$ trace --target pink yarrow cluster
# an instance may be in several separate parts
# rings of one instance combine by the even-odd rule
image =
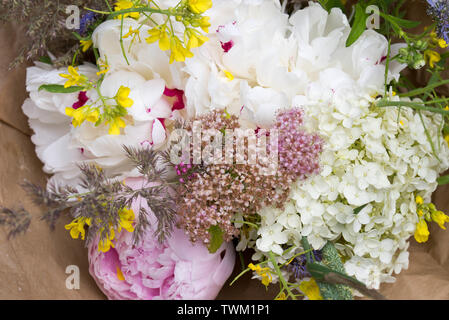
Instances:
[[[289,194],[292,183],[300,179],[304,179],[313,174],[317,173],[319,169],[319,157],[322,150],[323,142],[318,135],[308,133],[301,129],[303,121],[303,112],[296,108],[279,114],[274,128],[278,130],[278,146],[279,166],[275,173],[267,175],[264,167],[259,163],[255,165],[245,164],[216,164],[198,166],[199,172],[192,173],[195,167],[188,167],[184,164],[177,168],[182,184],[180,192],[181,196],[178,209],[180,228],[184,229],[192,241],[202,241],[208,245],[210,241],[209,229],[213,226],[219,226],[223,233],[223,238],[227,241],[238,235],[239,229],[235,228],[233,221],[235,214],[240,213],[244,218],[249,220],[264,206],[273,206],[282,208]],[[225,128],[238,128],[238,119],[223,112],[214,111],[213,113],[199,118],[194,121],[204,121],[205,126],[221,130]],[[274,145],[268,145],[268,150],[272,149]],[[188,180],[184,177],[188,172]]]
[[[283,112],[278,115],[275,127],[278,129],[279,135],[278,142],[279,162],[289,181],[293,182],[299,179],[304,179],[310,175],[318,173],[319,169],[319,156],[322,152],[323,142],[318,134],[310,134],[300,129],[303,123],[303,111],[298,108],[294,108]]]

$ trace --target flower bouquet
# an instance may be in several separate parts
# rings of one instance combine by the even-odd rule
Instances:
[[[267,287],[279,286],[275,299],[353,299],[358,296],[385,299],[378,291],[381,284],[395,282],[395,275],[408,268],[410,238],[422,243],[430,239],[429,225],[434,224],[444,229],[449,218],[430,201],[438,185],[449,183],[444,173],[449,167],[449,100],[438,89],[449,82],[444,77],[449,39],[447,1],[427,1],[428,13],[435,22],[416,32],[420,22],[406,19],[405,1],[356,1],[200,0],[141,0],[95,1],[79,0],[73,14],[64,23],[53,25],[22,51],[15,64],[31,58],[35,64],[27,69],[26,85],[29,97],[22,106],[31,126],[37,155],[51,177],[44,187],[26,181],[23,186],[37,204],[46,209],[42,219],[53,228],[63,214],[72,218],[65,227],[72,238],[86,241],[90,274],[108,299],[214,299],[233,272],[237,254],[243,266],[230,285],[247,273]],[[0,223],[10,226],[10,236],[27,230],[31,215],[25,210],[1,208]],[[31,17],[34,5],[26,6],[27,1],[5,2],[7,17],[17,17],[19,11]],[[425,86],[416,86],[407,70],[425,70],[428,75]],[[58,18],[62,4],[45,1],[45,14]],[[30,37],[36,36],[36,26],[43,26],[41,17],[33,17],[27,32]]]

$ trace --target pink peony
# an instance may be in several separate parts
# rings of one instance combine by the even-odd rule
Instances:
[[[145,236],[138,246],[133,245],[132,233],[123,230],[114,241],[115,247],[105,253],[98,251],[98,241],[93,241],[89,246],[89,258],[90,272],[99,287],[109,299],[141,299],[145,300],[160,299],[168,300],[177,299],[192,299],[196,300],[207,299],[215,299],[225,282],[232,273],[235,261],[235,252],[231,243],[224,243],[216,253],[210,254],[207,248],[201,244],[192,244],[182,230],[175,229],[170,239],[161,245],[154,236],[150,226]],[[143,179],[127,179],[126,183],[131,187],[142,185]],[[133,204],[133,212],[139,212],[139,204],[147,208],[145,201],[136,200]],[[156,218],[152,214],[149,220],[152,226],[156,225]]]

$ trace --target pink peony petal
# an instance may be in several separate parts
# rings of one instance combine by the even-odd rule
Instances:
[[[153,213],[149,215],[150,226],[140,243],[135,247],[132,233],[123,230],[114,241],[115,247],[106,253],[98,251],[98,239],[89,243],[89,269],[97,284],[109,299],[142,299],[146,300],[161,299],[214,299],[227,279],[231,275],[235,261],[235,252],[231,243],[225,243],[215,254],[210,254],[205,246],[201,244],[192,244],[182,230],[175,229],[172,236],[161,244],[155,239],[153,234],[157,221]],[[143,178],[129,178],[124,182],[132,188],[140,188],[148,183]],[[133,202],[133,209],[137,211],[140,206],[151,212],[145,201],[139,198]],[[117,275],[117,266],[122,272],[125,279],[121,281]],[[223,258],[220,253],[226,252]]]

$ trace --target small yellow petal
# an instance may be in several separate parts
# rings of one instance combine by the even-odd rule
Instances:
[[[418,195],[415,200],[418,205],[424,204],[423,203],[423,198],[422,197]]]
[[[165,31],[160,34],[159,44],[159,48],[163,51],[169,50],[170,48],[170,38],[166,32]]]
[[[444,39],[438,39],[438,44],[442,49],[443,47],[443,49],[448,47],[448,45]]]
[[[212,7],[212,0],[188,0],[189,9],[194,13],[199,14],[200,14],[206,11]]]
[[[125,278],[120,268],[117,266],[117,278],[121,281],[125,281]]]
[[[227,79],[230,81],[234,80],[234,78],[233,74],[226,70],[223,70],[224,73]]]
[[[416,228],[416,230],[414,235],[415,239],[418,243],[423,243],[427,241],[429,237],[430,233],[428,229],[427,224],[425,220],[421,220],[417,223]]]
[[[323,300],[322,296],[321,296],[319,288],[316,282],[312,277],[309,281],[302,281],[299,286],[299,289],[311,300]]]
[[[82,51],[85,52],[93,45],[93,41],[90,39],[86,41],[84,40],[80,40],[81,48],[82,46]]]

